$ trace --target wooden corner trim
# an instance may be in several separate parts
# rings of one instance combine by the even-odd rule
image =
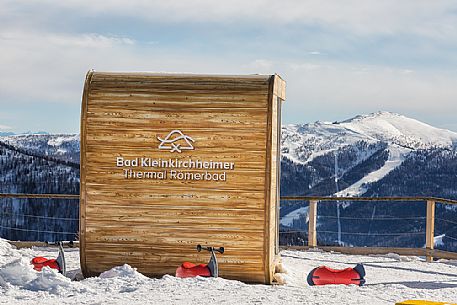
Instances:
[[[88,99],[89,95],[90,87],[94,72],[95,71],[91,70],[87,72],[83,90],[81,110],[80,137],[80,206],[79,204],[80,209],[79,214],[80,212],[79,238],[80,242],[80,263],[82,272],[85,276],[89,273],[86,267],[85,244],[85,238],[86,234],[85,230],[86,206],[86,188],[85,184],[86,178],[86,141],[87,127],[86,120]]]

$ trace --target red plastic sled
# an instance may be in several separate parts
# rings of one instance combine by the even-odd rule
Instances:
[[[310,286],[319,285],[338,284],[342,284],[346,285],[353,284],[361,286],[365,283],[365,272],[364,268],[362,264],[357,264],[355,268],[348,268],[340,270],[332,269],[325,266],[321,266],[314,269],[310,272],[307,278],[307,281]]]
[[[66,265],[64,252],[62,242],[57,242],[59,251],[58,257],[55,259],[50,259],[43,257],[34,257],[31,261],[31,263],[36,271],[42,271],[43,266],[44,267],[49,267],[57,270],[65,276],[66,274]]]
[[[197,244],[197,251],[201,253],[201,250],[206,250],[211,253],[211,257],[208,264],[195,264],[188,262],[184,262],[181,266],[177,268],[176,273],[176,277],[183,278],[194,277],[198,276],[207,277],[218,277],[218,265],[215,252],[223,254],[225,249],[222,247],[217,248],[213,247],[205,247]]]
[[[183,278],[193,277],[200,276],[207,277],[211,277],[211,273],[209,268],[208,268],[207,264],[201,264],[197,265],[189,262],[184,262],[176,271],[176,277]]]
[[[61,269],[56,259],[50,259],[43,257],[34,257],[31,261],[36,271],[41,271],[43,267],[47,266],[53,269],[58,269],[56,270],[61,271]]]

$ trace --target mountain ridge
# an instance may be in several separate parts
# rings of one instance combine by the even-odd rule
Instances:
[[[373,168],[374,172],[367,172],[364,179],[355,182],[345,189],[341,188],[334,193],[340,196],[348,195],[353,196],[360,195],[367,190],[361,185],[378,181],[402,164],[404,160],[414,152],[420,150],[444,148],[454,149],[457,145],[457,133],[444,129],[437,128],[414,119],[392,112],[381,111],[364,115],[360,115],[338,122],[319,122],[304,124],[291,124],[283,126],[281,146],[283,158],[287,159],[297,164],[306,165],[310,164],[315,158],[333,155],[337,163],[340,154],[345,150],[351,149],[355,152],[352,153],[353,162],[342,168],[337,168],[333,175],[334,179],[345,174],[348,170],[366,161],[376,153],[379,146],[383,144],[387,145],[386,149],[389,154],[382,168]]]
[[[313,123],[299,124],[289,124],[282,127],[283,134],[281,143],[283,155],[293,161],[304,164],[312,160],[313,156],[321,154],[335,149],[342,146],[352,144],[358,141],[364,141],[369,143],[380,142],[385,142],[405,147],[413,150],[418,149],[424,149],[436,147],[457,147],[457,133],[449,130],[437,128],[414,119],[392,112],[380,111],[364,115],[358,115],[340,122],[335,122],[331,123],[318,121]],[[309,150],[313,150],[313,154],[307,153],[301,149],[305,146],[309,147]]]

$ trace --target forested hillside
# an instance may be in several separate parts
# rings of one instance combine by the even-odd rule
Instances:
[[[0,140],[0,193],[9,193],[52,194],[79,194],[79,164],[74,161],[79,162],[79,141],[70,136],[30,135],[31,136],[11,137]],[[44,241],[67,240],[75,240],[78,227],[79,210],[78,200],[52,199],[1,199],[0,212],[0,236],[12,240],[37,240]],[[71,141],[55,142],[56,139],[62,139],[62,137]],[[63,147],[58,146],[64,143]]]

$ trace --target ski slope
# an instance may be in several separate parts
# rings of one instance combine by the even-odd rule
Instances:
[[[398,301],[409,299],[423,299],[452,302],[457,302],[457,262],[443,261],[425,264],[424,259],[415,257],[400,257],[394,254],[385,256],[353,256],[334,253],[286,251],[282,251],[283,264],[288,273],[283,275],[288,284],[280,286],[250,285],[237,281],[220,278],[200,278],[180,279],[167,275],[159,279],[147,278],[127,265],[116,267],[97,277],[77,281],[73,281],[47,268],[41,273],[34,271],[28,262],[33,256],[40,255],[51,257],[56,256],[56,248],[13,249],[5,240],[0,240],[0,304],[130,304],[320,304],[331,305],[350,304],[391,305]],[[335,285],[310,287],[306,283],[306,274],[314,268],[323,264],[335,268],[353,267],[357,263],[364,263],[367,274],[367,283],[364,287]],[[69,249],[66,256],[71,278],[79,277],[79,249]]]
[[[410,149],[396,145],[390,145],[388,148],[389,154],[388,158],[382,167],[375,171],[371,172],[355,183],[347,188],[335,194],[337,196],[342,196],[340,197],[349,196],[359,196],[366,192],[366,188],[364,186],[368,183],[373,183],[378,181],[385,177],[389,173],[397,167],[402,164],[406,157],[411,151]]]
[[[294,220],[298,220],[301,217],[305,217],[307,223],[309,220],[309,215],[308,217],[309,212],[309,208],[308,206],[306,207],[302,207],[298,209],[294,210],[281,218],[280,220],[280,224],[284,226],[289,226],[289,227],[293,225]]]

